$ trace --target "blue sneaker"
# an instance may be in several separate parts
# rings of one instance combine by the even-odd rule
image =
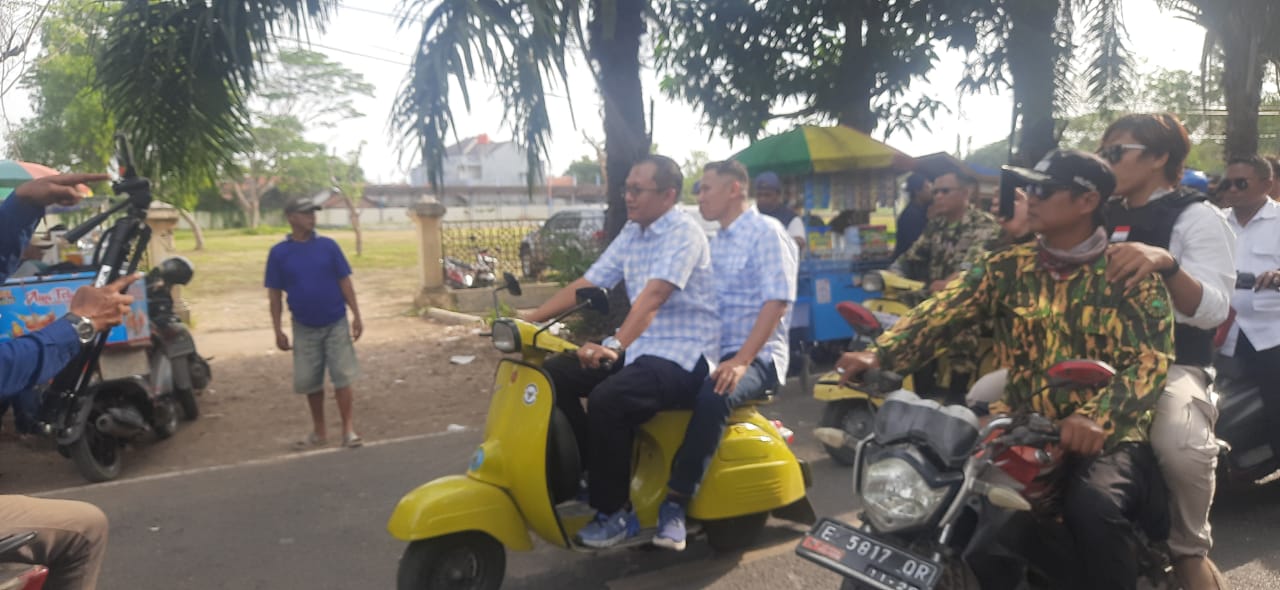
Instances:
[[[659,506],[658,531],[652,542],[656,546],[682,552],[686,546],[686,512],[684,507],[674,502],[666,501]]]
[[[639,524],[635,513],[624,508],[612,514],[597,513],[595,518],[576,534],[576,538],[580,544],[593,548],[609,548],[628,538],[636,536],[639,532]]]

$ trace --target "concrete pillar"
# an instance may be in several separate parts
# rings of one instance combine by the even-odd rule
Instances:
[[[452,307],[454,303],[451,295],[444,284],[442,220],[446,212],[446,206],[434,200],[425,200],[414,205],[407,211],[417,228],[420,280],[420,289],[414,300],[417,307]]]
[[[180,218],[178,211],[170,205],[159,201],[153,201],[148,211],[146,221],[152,232],[148,247],[147,260],[152,267],[165,259],[178,254],[174,241],[174,231],[179,222]],[[190,324],[190,309],[182,296],[182,286],[174,286],[171,290],[174,304],[174,310],[183,321]],[[142,271],[149,271],[149,268],[143,268]]]

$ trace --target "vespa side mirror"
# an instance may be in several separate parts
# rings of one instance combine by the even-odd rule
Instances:
[[[579,305],[583,305],[601,314],[608,314],[609,310],[609,304],[607,291],[599,287],[586,287],[576,290],[576,299]]]
[[[1078,387],[1099,388],[1108,384],[1117,373],[1116,369],[1105,363],[1098,361],[1082,359],[1076,359],[1058,362],[1049,369],[1048,374],[1051,387],[1062,387],[1071,386]]]
[[[865,307],[856,303],[845,301],[836,304],[836,310],[847,323],[858,332],[873,334],[879,331],[881,327],[879,320],[875,317],[873,313]]]
[[[510,272],[504,272],[503,277],[505,289],[514,296],[518,297],[522,295],[522,289],[520,284],[516,277]]]

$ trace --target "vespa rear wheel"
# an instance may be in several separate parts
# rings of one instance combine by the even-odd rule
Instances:
[[[843,430],[848,436],[855,440],[861,440],[871,434],[874,426],[874,412],[866,399],[845,399],[826,403],[819,426]],[[824,444],[824,448],[834,461],[842,465],[849,466],[853,465],[855,458],[855,449],[849,446],[833,447]]]
[[[115,437],[98,431],[95,421],[100,412],[95,410],[90,413],[81,436],[69,446],[68,451],[82,477],[91,482],[102,482],[116,479],[120,474],[122,463],[122,452],[121,441]]]
[[[166,439],[172,436],[179,428],[179,407],[173,396],[167,395],[159,398],[155,403],[152,429],[158,439]]]
[[[701,521],[703,529],[707,536],[708,543],[716,552],[730,552],[743,550],[755,545],[766,523],[768,516],[768,512],[763,512],[731,518]]]
[[[402,555],[397,576],[397,590],[427,590],[446,589],[469,590],[497,590],[501,585],[505,571],[505,555],[503,546],[491,536],[480,532],[471,531],[412,542]]]

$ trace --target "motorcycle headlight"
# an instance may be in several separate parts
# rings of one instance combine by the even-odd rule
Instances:
[[[867,515],[878,531],[890,532],[924,524],[940,507],[950,491],[950,486],[931,488],[915,467],[902,458],[890,457],[867,465],[862,476],[861,494]]]
[[[866,272],[862,277],[861,284],[862,291],[870,292],[880,292],[884,290],[884,280],[878,271]]]
[[[505,319],[497,319],[492,326],[492,342],[495,348],[504,353],[510,353],[519,352],[521,345],[521,341],[519,331],[513,322]]]

